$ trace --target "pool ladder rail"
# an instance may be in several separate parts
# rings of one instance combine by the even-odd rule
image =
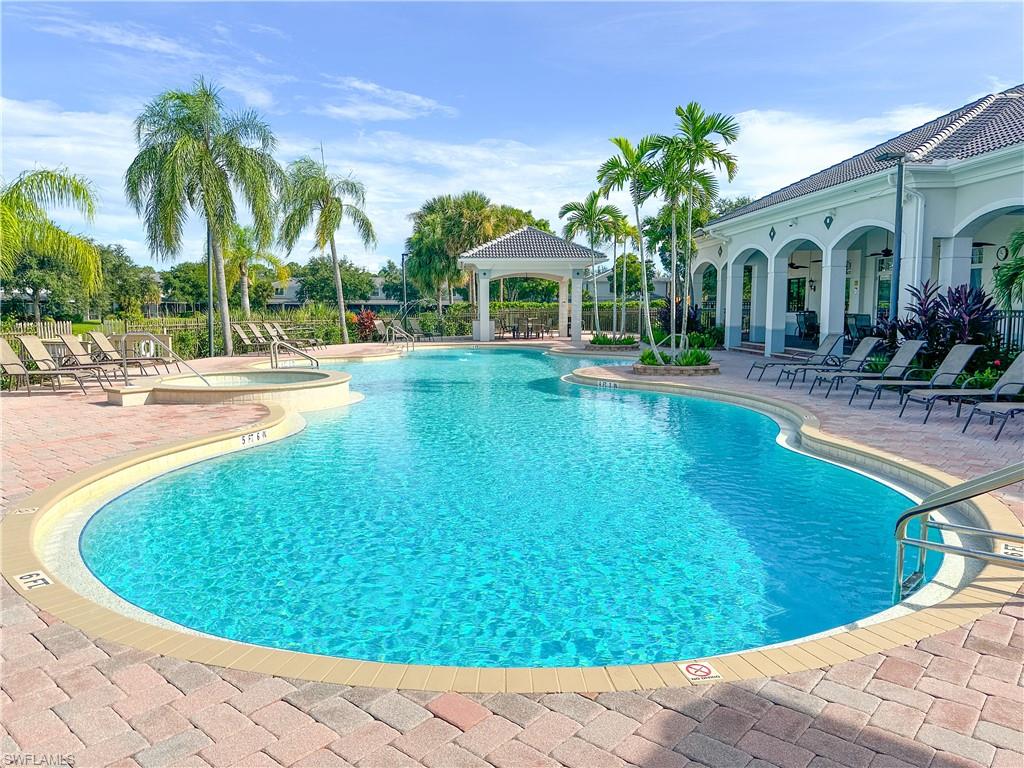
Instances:
[[[1024,535],[932,520],[931,512],[1016,483],[1024,482],[1024,461],[996,471],[932,494],[902,514],[895,526],[896,562],[893,595],[894,603],[899,603],[924,583],[926,555],[928,551],[952,554],[1018,569],[1024,569]],[[984,549],[971,546],[959,546],[928,540],[929,530],[947,531],[986,540],[990,548]],[[907,577],[903,575],[907,547],[917,548],[917,555],[915,569]],[[908,537],[908,526],[916,519],[920,524],[920,538]],[[994,551],[997,544],[1003,544],[1003,552]]]
[[[393,325],[388,325],[385,330],[385,344],[389,346],[393,344],[404,346],[404,352],[415,351],[415,337],[400,327]]]
[[[127,366],[130,361],[127,355],[128,338],[142,339],[153,344],[154,351],[158,348],[166,352],[170,361],[175,363],[180,372],[180,366],[184,365],[189,371],[200,379],[207,386],[213,386],[209,381],[183,358],[173,351],[171,347],[163,342],[153,333],[146,331],[128,331],[122,335],[119,343],[122,369],[124,380],[128,385],[128,370]]]
[[[309,361],[312,368],[319,368],[319,360],[313,356],[284,340],[276,339],[270,343],[269,351],[271,368],[274,369],[280,368],[280,352],[282,349],[304,358]]]

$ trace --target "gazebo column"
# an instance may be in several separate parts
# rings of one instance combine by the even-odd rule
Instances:
[[[764,351],[765,356],[783,352],[785,348],[785,339],[787,306],[788,259],[776,256],[769,261],[767,277],[767,301],[764,342],[765,346]]]
[[[726,291],[726,282],[728,278],[728,268],[726,264],[722,264],[718,269],[716,277],[716,304],[715,321],[716,325],[721,326],[725,325],[725,309],[727,300]]]
[[[492,341],[492,337],[490,324],[489,305],[490,290],[489,286],[490,280],[490,270],[478,270],[477,275],[478,330],[476,340],[487,342]]]
[[[558,335],[563,338],[569,335],[568,324],[569,326],[569,277],[564,277],[558,280]]]
[[[572,271],[571,330],[571,340],[577,344],[582,341],[582,312],[584,277],[584,270],[575,269]]]
[[[742,340],[742,313],[744,264],[738,261],[728,265],[725,269],[726,278],[723,282],[725,283],[725,340],[724,344],[726,348],[736,348],[741,346]]]

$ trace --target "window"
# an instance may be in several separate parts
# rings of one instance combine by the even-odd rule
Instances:
[[[787,296],[787,312],[797,312],[805,310],[806,284],[806,277],[788,279]]]
[[[969,285],[972,289],[976,288],[980,289],[982,286],[982,272],[984,261],[984,249],[981,247],[972,248],[970,277],[969,280]]]
[[[276,287],[274,290],[274,295],[277,296],[283,296],[284,294],[284,289],[280,287]]]

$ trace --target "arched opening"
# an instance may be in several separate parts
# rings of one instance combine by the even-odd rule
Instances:
[[[851,228],[836,241],[831,248],[831,258],[839,272],[832,273],[832,294],[842,301],[843,325],[846,334],[852,342],[868,334],[880,317],[888,315],[890,300],[894,234],[892,229],[880,223],[865,223]]]
[[[786,348],[816,348],[821,327],[821,284],[824,249],[817,241],[798,235],[782,245],[771,261],[767,283],[768,291],[765,342],[765,353],[781,352]]]
[[[697,308],[701,325],[705,327],[715,326],[719,323],[718,303],[720,286],[719,271],[715,264],[708,262],[704,262],[695,267],[690,286],[693,305]]]
[[[721,279],[724,284],[726,347],[738,347],[742,345],[763,343],[766,311],[768,257],[763,251],[755,247],[743,248],[722,271]]]
[[[1006,204],[976,214],[961,226],[954,237],[939,242],[939,258],[933,262],[934,279],[946,287],[965,284],[991,292],[995,273],[1009,256],[1008,243],[1013,232],[1024,227],[1024,201],[1019,204]],[[1023,310],[1023,306],[1014,306],[1014,310]]]

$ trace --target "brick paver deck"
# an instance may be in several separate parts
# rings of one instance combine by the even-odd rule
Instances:
[[[0,750],[5,764],[59,764],[58,756],[71,756],[74,766],[330,766],[456,768],[462,766],[708,766],[712,768],[833,768],[883,768],[965,766],[1024,767],[1024,597],[973,623],[924,640],[828,668],[761,680],[652,691],[549,695],[424,693],[312,683],[224,669],[154,655],[91,637],[35,608],[0,581]],[[260,406],[113,408],[69,391],[58,395],[3,396],[3,502],[9,503],[95,461],[149,445],[249,423],[265,413]],[[1020,459],[1024,442],[1020,425],[1010,425],[997,445],[983,426],[962,438],[944,412],[920,428],[918,419],[895,421],[892,398],[870,414],[846,406],[843,398],[828,401],[741,380],[747,357],[722,353],[723,374],[716,384],[792,399],[817,413],[825,429],[967,477]],[[1021,488],[1012,488],[1003,497],[1021,513]],[[215,361],[206,367],[229,367],[232,361]]]

